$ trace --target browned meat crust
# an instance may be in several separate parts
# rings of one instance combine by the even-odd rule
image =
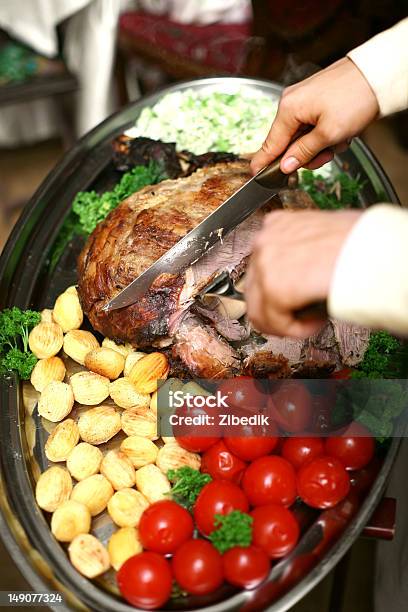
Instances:
[[[283,355],[281,353],[275,354],[267,350],[262,350],[262,346],[258,351],[253,354],[250,358],[244,361],[243,373],[256,378],[269,379],[277,379],[290,377],[292,373],[288,359]]]
[[[124,309],[107,313],[101,310],[104,304],[139,275],[248,180],[250,175],[247,161],[235,161],[200,169],[187,178],[164,181],[158,185],[144,188],[120,204],[93,232],[79,258],[78,272],[81,303],[93,327],[104,335],[115,339],[129,341],[138,346],[148,346],[157,339],[167,335],[170,316],[178,310],[180,294],[185,282],[184,275],[172,274],[159,278],[140,302]]]
[[[193,375],[208,379],[214,379],[229,378],[240,371],[241,363],[238,355],[234,349],[217,335],[212,328],[203,324],[202,320],[192,314],[188,313],[178,327],[175,337],[175,341],[172,352],[173,356],[180,358],[182,362],[188,364],[190,370]]]

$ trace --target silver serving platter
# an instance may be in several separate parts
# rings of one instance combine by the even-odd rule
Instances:
[[[276,84],[255,79],[221,77],[195,80],[176,84],[129,105],[109,118],[81,139],[64,157],[46,179],[32,198],[14,229],[0,259],[0,308],[14,305],[39,309],[51,307],[57,295],[76,281],[75,264],[81,244],[74,241],[67,247],[54,271],[50,274],[48,267],[50,251],[77,191],[91,189],[107,189],[117,177],[111,163],[111,140],[133,125],[143,108],[154,105],[164,94],[188,89],[230,91],[242,86],[278,98],[282,89]],[[37,395],[29,384],[21,385],[12,374],[1,379],[0,440],[0,525],[1,535],[14,561],[35,591],[57,590],[65,595],[65,604],[56,606],[55,610],[89,609],[101,611],[130,612],[135,609],[126,604],[115,592],[113,574],[109,574],[106,580],[91,582],[80,575],[69,563],[65,550],[51,535],[46,517],[35,502],[34,487],[39,474],[48,467],[44,446],[50,426],[39,417],[36,410]],[[257,611],[265,609],[282,612],[295,604],[333,568],[360,534],[381,496],[398,449],[398,439],[393,439],[378,475],[364,502],[341,536],[306,574],[276,597],[273,587],[295,562],[320,543],[322,534],[318,524],[312,523],[289,558],[274,566],[268,580],[256,590],[243,592],[224,587],[214,596],[200,599],[192,598],[172,603],[168,609],[199,609],[214,612],[233,610]],[[396,194],[378,162],[369,150],[359,139],[355,139],[348,151],[335,159],[334,164],[340,166],[346,164],[352,176],[360,175],[365,182],[361,195],[361,207],[380,201],[399,202]],[[103,515],[97,519],[95,530],[102,539],[106,540],[112,528]]]

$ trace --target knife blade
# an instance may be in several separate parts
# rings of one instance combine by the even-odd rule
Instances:
[[[167,273],[174,274],[183,270],[197,261],[241,223],[260,207],[271,199],[288,181],[288,176],[280,170],[281,156],[253,177],[231,196],[221,204],[218,208],[187,234],[117,295],[108,302],[101,310],[106,311],[114,310],[126,307],[134,303],[148,291],[154,281],[160,276]]]

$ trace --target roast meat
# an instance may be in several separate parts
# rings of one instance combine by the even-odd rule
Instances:
[[[231,318],[214,304],[195,300],[202,289],[221,272],[227,271],[234,281],[245,271],[254,236],[261,226],[265,212],[275,207],[298,209],[316,207],[308,194],[296,189],[282,191],[280,203],[273,199],[267,206],[255,213],[228,235],[197,262],[182,273],[176,271],[158,278],[144,297],[135,304],[109,313],[102,310],[103,306],[244,184],[250,176],[249,166],[246,160],[220,161],[213,159],[188,159],[191,164],[210,164],[195,171],[190,176],[162,182],[145,188],[126,199],[98,226],[88,240],[79,258],[79,294],[83,308],[93,327],[104,335],[117,341],[130,342],[136,347],[165,347],[171,359],[173,374],[186,372],[204,378],[226,378],[243,372],[260,377],[321,376],[342,365],[354,365],[361,360],[368,344],[369,330],[331,320],[319,333],[305,341],[269,336],[262,338],[251,330],[247,322]],[[173,152],[170,148],[165,155],[174,163]],[[132,149],[126,149],[126,155],[132,155]]]
[[[220,270],[236,270],[250,253],[250,239],[263,222],[261,213],[255,214],[227,237],[205,257],[184,273],[167,274],[159,277],[144,297],[138,303],[116,311],[104,312],[102,307],[186,234],[212,212],[228,197],[244,184],[250,176],[248,161],[235,161],[202,168],[185,178],[164,181],[154,186],[145,188],[126,199],[98,226],[88,240],[79,258],[79,292],[83,308],[93,327],[105,336],[119,340],[132,342],[135,346],[146,347],[167,337],[183,311],[187,309],[195,296]]]

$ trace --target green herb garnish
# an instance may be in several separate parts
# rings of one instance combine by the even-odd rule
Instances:
[[[184,466],[175,470],[170,470],[167,472],[167,476],[171,483],[174,483],[170,492],[173,499],[182,505],[188,508],[192,507],[203,487],[212,480],[211,476],[207,474],[204,474],[188,466]]]
[[[0,311],[0,351],[1,367],[2,371],[9,370],[17,371],[21,379],[28,380],[37,361],[37,359],[29,349],[28,342],[29,333],[33,327],[37,325],[41,320],[41,316],[39,312],[29,310],[23,311],[16,307]]]
[[[72,207],[61,228],[50,255],[50,270],[54,269],[69,242],[76,236],[88,236],[100,222],[104,220],[111,210],[117,207],[120,202],[147,185],[156,184],[167,177],[156,162],[151,162],[146,166],[140,165],[125,173],[118,184],[110,191],[100,194],[94,191],[78,192],[73,202]]]
[[[357,206],[359,202],[359,193],[364,183],[358,178],[353,178],[344,172],[340,172],[333,177],[327,178],[304,168],[300,175],[299,187],[308,193],[317,205],[322,209],[334,210],[349,207]]]
[[[392,380],[373,380],[359,381],[359,387],[353,395],[353,410],[354,418],[367,427],[376,438],[381,442],[391,435],[394,427],[394,421],[403,411],[406,407],[407,388],[402,381]],[[364,394],[364,385],[366,388],[366,394],[365,401],[358,400],[358,394],[362,397]]]
[[[80,226],[85,233],[90,234],[100,222],[104,220],[109,213],[118,206],[118,204],[135,192],[148,185],[156,184],[165,178],[162,173],[158,165],[154,162],[150,162],[148,166],[137,166],[123,175],[119,183],[111,190],[100,195],[93,191],[83,192],[79,192],[76,196],[73,202],[72,208],[78,217]]]
[[[352,374],[352,378],[382,378],[389,377],[391,368],[390,363],[395,353],[401,346],[400,342],[394,337],[386,331],[377,331],[371,333],[368,346],[364,355],[363,359]]]
[[[249,515],[237,510],[235,510],[227,515],[216,514],[214,523],[217,529],[210,534],[209,538],[214,546],[218,549],[220,553],[224,553],[228,550],[236,546],[248,547],[251,543],[252,539],[252,528],[253,518]]]
[[[32,371],[38,360],[31,351],[24,352],[17,348],[11,348],[3,358],[1,363],[3,368],[6,370],[13,370],[17,372],[22,380],[29,380]]]

